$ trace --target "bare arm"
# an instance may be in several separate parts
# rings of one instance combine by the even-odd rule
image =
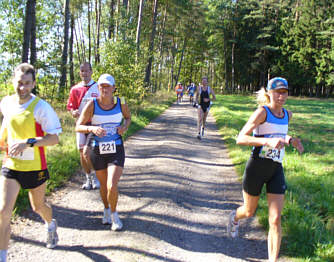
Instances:
[[[36,137],[37,142],[34,145],[34,147],[38,147],[49,146],[54,145],[59,143],[59,139],[57,134],[46,134],[45,136],[41,137]],[[27,140],[25,140],[13,144],[9,146],[8,153],[11,156],[17,156],[27,148],[31,146],[28,143],[27,145]]]
[[[118,133],[119,135],[123,135],[128,129],[131,123],[131,115],[130,110],[127,104],[125,103],[126,104],[122,104],[121,106],[124,119],[123,125],[119,127],[118,128]]]
[[[285,140],[286,140],[288,144],[293,146],[293,147],[297,149],[297,150],[300,154],[304,152],[304,148],[302,144],[300,139],[295,137],[293,137],[289,135],[287,135]],[[289,117],[289,122],[291,121],[292,117],[292,112],[290,111],[288,111]]]
[[[251,135],[252,131],[258,126],[265,121],[266,117],[266,112],[264,108],[260,107],[252,114],[248,121],[244,126],[240,132],[237,139],[237,144],[239,145],[258,146],[268,146],[274,148],[280,149],[284,147],[284,146],[289,144],[282,138],[271,138],[259,137],[255,137]]]
[[[87,125],[88,122],[92,119],[94,110],[94,103],[93,101],[89,101],[85,106],[82,112],[79,117],[78,121],[77,121],[75,130],[76,132],[85,133],[92,133],[100,137],[102,137],[106,135],[106,130],[98,126]]]
[[[215,101],[216,99],[215,93],[212,87],[211,90],[210,89],[212,96],[212,101]]]

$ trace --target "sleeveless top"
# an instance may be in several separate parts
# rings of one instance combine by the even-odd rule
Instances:
[[[121,125],[123,118],[121,107],[121,99],[117,97],[114,97],[114,102],[115,104],[113,108],[109,110],[105,110],[100,107],[96,98],[93,99],[94,105],[94,111],[93,116],[91,120],[91,124],[95,126],[99,126],[103,128],[107,131],[107,135],[101,138],[95,135],[93,137],[91,144],[93,146],[98,146],[102,144],[102,143],[115,142],[116,145],[122,145],[122,138],[117,132],[117,128]]]
[[[289,116],[287,110],[283,108],[284,116],[281,118],[275,116],[267,106],[263,106],[266,111],[267,116],[265,122],[260,125],[254,129],[253,134],[256,137],[281,138],[285,139],[288,132]],[[284,147],[280,150],[266,146],[260,146],[258,147],[253,147],[252,154],[253,157],[258,158],[258,157],[263,158],[272,159],[273,161],[281,163],[283,160],[285,149]]]
[[[40,124],[35,121],[34,114],[34,109],[40,98],[36,97],[26,109],[22,113],[16,114],[6,115],[6,122],[7,136],[8,146],[9,146],[17,141],[27,140],[29,138],[37,137],[41,137],[45,135],[45,133],[42,129]],[[8,149],[3,161],[3,166],[4,166],[12,170],[23,171],[35,171],[44,170],[47,168],[46,157],[46,152],[45,147],[27,147],[20,155],[16,156],[12,156],[8,155]]]
[[[201,105],[210,106],[210,101],[208,102],[204,102],[204,98],[206,98],[210,99],[210,95],[209,97],[210,91],[210,87],[208,86],[206,91],[203,91],[201,87],[199,91],[200,93],[200,102],[199,104]]]

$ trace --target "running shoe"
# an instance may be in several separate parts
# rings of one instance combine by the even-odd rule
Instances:
[[[91,174],[91,179],[92,189],[99,189],[100,187],[100,183],[95,174]]]
[[[204,136],[204,126],[202,129],[202,136]]]
[[[198,133],[197,137],[200,141],[201,139],[201,135],[202,134]]]
[[[47,232],[47,234],[46,247],[51,249],[55,247],[56,247],[57,244],[59,239],[58,240],[57,229],[57,222],[54,218],[52,221],[52,222],[54,225],[50,230],[48,227]]]
[[[236,211],[234,210],[230,213],[229,218],[228,225],[227,227],[228,235],[232,237],[232,238],[236,238],[238,236],[239,220],[236,224],[234,221],[235,221]]]
[[[91,190],[92,188],[92,183],[90,175],[87,175],[86,173],[86,182],[82,185],[82,189],[87,190]]]
[[[111,212],[110,208],[104,208],[104,215],[102,219],[102,224],[106,225],[107,224],[112,224],[111,217]]]
[[[117,212],[114,212],[112,215],[112,225],[111,230],[116,231],[121,230],[123,226],[123,225],[119,217]]]

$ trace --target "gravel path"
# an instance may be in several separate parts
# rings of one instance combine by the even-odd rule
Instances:
[[[229,212],[242,203],[241,186],[218,131],[213,118],[209,115],[205,137],[200,141],[196,139],[196,123],[197,111],[185,102],[179,105],[174,104],[147,127],[133,136],[125,143],[126,157],[125,169],[119,185],[120,194],[118,210],[125,228],[120,232],[110,232],[110,226],[101,225],[103,210],[98,191],[84,191],[80,189],[84,176],[78,174],[63,188],[52,195],[48,200],[53,206],[54,214],[58,222],[59,245],[56,249],[50,250],[44,247],[45,230],[40,218],[29,210],[21,217],[13,221],[9,255],[9,261],[66,261],[73,262],[90,261],[137,262],[156,261],[181,262],[256,261],[267,261],[266,235],[253,218],[241,222],[240,237],[235,240],[227,237],[226,224]]]

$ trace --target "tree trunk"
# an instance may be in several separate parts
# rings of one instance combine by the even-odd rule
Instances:
[[[88,60],[90,64],[91,62],[91,13],[90,4],[90,0],[87,0],[88,10],[88,43],[89,41],[88,48]]]
[[[35,65],[37,60],[37,56],[36,41],[36,0],[31,0],[31,23],[30,48],[30,63],[31,65]],[[36,89],[35,91],[37,91]]]
[[[30,42],[31,38],[31,34],[32,18],[31,20],[32,14],[32,10],[33,4],[32,4],[34,0],[27,0],[26,5],[25,15],[24,34],[23,38],[22,57],[22,62],[28,62],[29,50]]]
[[[153,13],[152,26],[152,30],[150,39],[149,50],[149,55],[148,64],[146,68],[145,80],[143,81],[147,84],[145,85],[148,86],[150,82],[151,70],[153,60],[153,56],[154,42],[156,30],[156,22],[158,6],[158,0],[154,0]]]
[[[69,49],[69,56],[70,74],[70,86],[72,86],[75,84],[74,73],[73,57],[73,53],[74,37],[75,19],[73,14],[71,12],[71,23],[70,30]],[[79,59],[80,61],[80,58]]]
[[[58,91],[58,98],[63,100],[64,96],[64,92],[66,88],[66,75],[67,71],[66,68],[68,53],[68,45],[69,39],[68,35],[69,31],[70,9],[69,10],[70,0],[65,0],[65,12],[64,31],[64,43],[62,55],[61,70],[61,74]]]
[[[108,39],[113,39],[114,35],[115,26],[114,21],[114,10],[115,0],[111,0],[110,3],[110,15],[108,29]]]
[[[184,40],[182,52],[179,65],[178,72],[176,80],[177,83],[179,80],[179,78],[182,66],[183,56],[184,58],[184,52],[186,47],[187,41],[187,37],[186,35]]]
[[[96,41],[96,55],[95,60],[96,64],[99,64],[100,62],[100,49],[99,51],[100,45],[100,35],[101,17],[101,0],[98,0],[98,7],[96,9],[97,14],[96,15],[97,32]]]
[[[142,14],[144,6],[144,0],[140,0],[139,6],[138,17],[137,27],[136,38],[137,54],[137,58],[139,57],[140,53],[140,36],[141,30],[142,18]]]

